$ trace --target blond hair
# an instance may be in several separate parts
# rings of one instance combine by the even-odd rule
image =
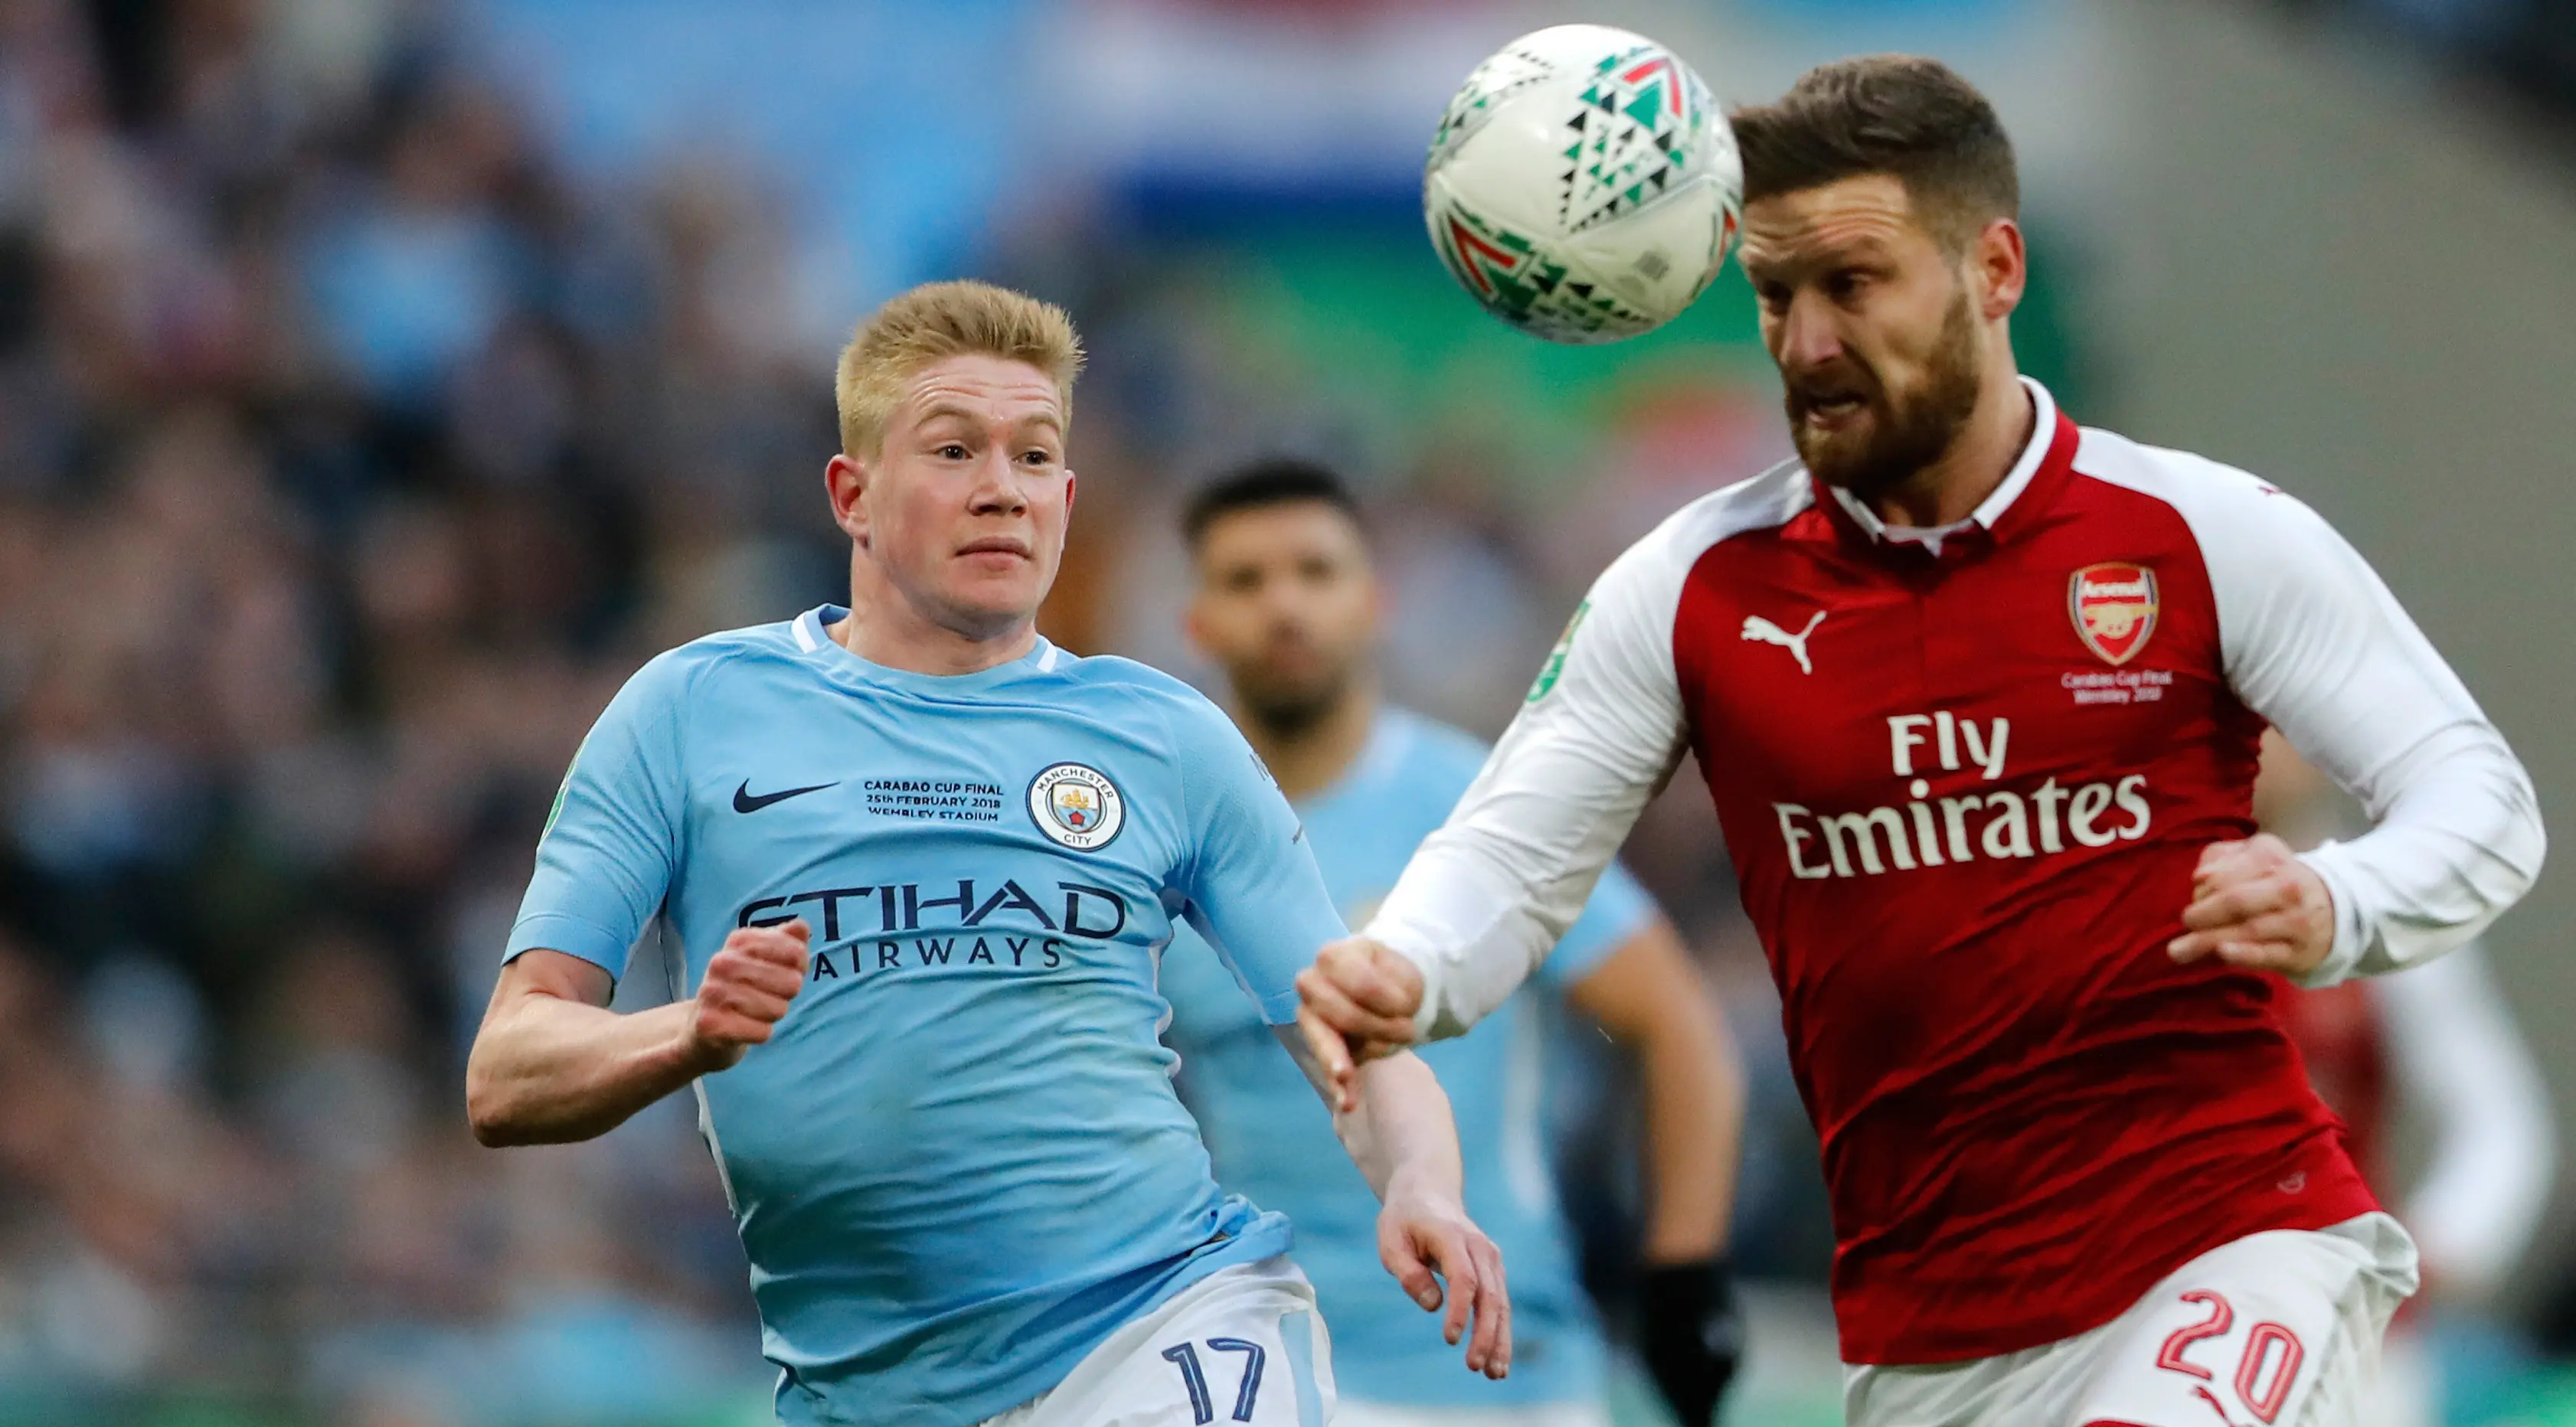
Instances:
[[[919,285],[889,300],[860,326],[836,364],[836,396],[843,452],[853,456],[876,454],[907,383],[928,365],[955,355],[983,354],[1028,364],[1053,379],[1069,422],[1072,387],[1085,359],[1080,339],[1068,315],[1060,307],[980,281],[962,280]]]

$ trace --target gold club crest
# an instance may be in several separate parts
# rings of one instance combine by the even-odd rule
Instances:
[[[2158,582],[2152,568],[2131,562],[2106,562],[2083,567],[2072,574],[2069,586],[2069,614],[2084,644],[2107,663],[2116,667],[2131,661],[2145,646],[2155,630],[2160,606]]]

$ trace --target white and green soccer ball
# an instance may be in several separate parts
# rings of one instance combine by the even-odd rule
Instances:
[[[1607,26],[1569,23],[1517,38],[1477,67],[1443,113],[1426,161],[1423,203],[1433,246],[1454,277],[1488,310],[1532,335],[1563,343],[1604,343],[1641,334],[1680,315],[1717,274],[1734,237],[1741,212],[1742,171],[1733,133],[1699,77],[1671,51],[1640,35]]]

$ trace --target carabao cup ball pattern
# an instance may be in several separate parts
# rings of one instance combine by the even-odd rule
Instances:
[[[1558,26],[1516,40],[1476,68],[1442,115],[1425,166],[1426,219],[1436,250],[1455,278],[1486,308],[1534,335],[1559,342],[1603,342],[1636,335],[1676,316],[1713,278],[1733,234],[1741,176],[1732,138],[1700,78],[1670,52],[1643,37],[1601,26]]]

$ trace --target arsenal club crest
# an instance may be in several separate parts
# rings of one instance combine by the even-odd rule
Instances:
[[[2128,663],[2146,646],[2156,627],[2159,608],[2158,583],[2151,567],[2125,562],[2110,562],[2083,567],[2070,576],[2069,613],[2078,635],[2095,654],[2114,667]]]
[[[1083,764],[1067,762],[1049,766],[1032,781],[1028,795],[1029,813],[1038,830],[1048,839],[1064,847],[1082,851],[1094,850],[1113,840],[1124,825],[1123,799],[1115,785],[1102,773]]]

